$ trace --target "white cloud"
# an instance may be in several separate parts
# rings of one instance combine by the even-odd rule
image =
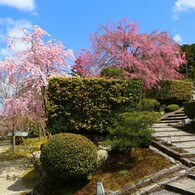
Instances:
[[[182,37],[178,34],[176,34],[173,38],[177,43],[181,43],[182,41]]]
[[[178,12],[184,12],[190,10],[195,10],[195,0],[177,0],[174,5],[173,9],[172,10],[173,14],[173,18],[174,20],[178,20],[179,18],[178,14],[180,13]]]
[[[20,10],[27,12],[29,11],[31,12],[35,11],[36,7],[36,5],[35,0],[0,0],[0,5],[13,7]]]
[[[1,28],[0,35],[0,43],[5,44],[6,38],[10,36],[11,37],[15,36],[16,37],[20,37],[24,35],[22,31],[21,31],[22,29],[31,30],[33,29],[33,26],[30,21],[24,19],[18,20],[14,20],[11,18],[0,18],[0,30]],[[15,46],[11,49],[13,49],[12,52],[20,51],[25,49],[27,46],[23,43],[20,41],[16,41]],[[10,54],[9,50],[6,45],[5,48],[1,48],[0,51],[0,58],[9,56]]]

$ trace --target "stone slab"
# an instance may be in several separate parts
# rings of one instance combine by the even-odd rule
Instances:
[[[157,129],[157,127],[153,129],[157,132],[162,132],[160,131],[164,132],[168,132],[171,131],[169,132],[176,131],[181,131],[176,128],[172,127],[165,127],[161,128],[163,127],[158,127]]]
[[[153,192],[155,193],[150,193],[150,195],[182,195],[179,193],[173,192],[165,190],[160,190],[162,191]]]
[[[169,117],[162,119],[162,121],[167,120],[177,120],[175,121],[180,120],[178,121],[184,120],[188,117],[186,116],[169,116]]]
[[[165,127],[169,126],[165,123],[156,123],[155,124],[154,123],[152,127],[154,128],[157,127]]]
[[[174,137],[175,136],[171,137],[172,139],[172,143],[177,142],[183,142],[194,141],[195,143],[195,136],[176,136]],[[166,141],[167,141],[167,137],[161,137],[161,140]]]
[[[174,132],[157,132],[153,133],[153,136],[158,136],[156,137],[165,136],[172,136],[170,137],[178,136],[189,136],[192,134],[185,132],[181,131],[178,131]]]
[[[185,117],[187,116],[183,113],[178,113],[176,114],[167,116],[170,117]]]
[[[165,119],[167,120],[162,120],[161,123],[166,123],[167,124],[171,123],[172,124],[176,124],[180,122],[182,120],[171,120]]]
[[[185,191],[186,191],[186,193],[190,192],[195,193],[195,180],[185,177],[186,178],[183,178],[177,181],[173,182],[172,182],[169,184],[168,185],[173,187],[176,188],[181,189]]]
[[[179,148],[194,148],[195,150],[195,142],[193,141],[188,141],[190,142],[185,142],[173,143],[173,145]]]
[[[195,148],[185,148],[185,151],[187,151],[192,154],[195,154]]]

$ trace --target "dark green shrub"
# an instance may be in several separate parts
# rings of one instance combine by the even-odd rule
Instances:
[[[179,106],[176,104],[172,104],[168,105],[165,109],[166,112],[173,112],[179,109]]]
[[[189,118],[194,120],[195,118],[195,101],[188,101],[190,102],[185,102],[184,105],[184,111],[185,113]]]
[[[105,67],[107,68],[103,68],[100,73],[100,76],[106,78],[110,79],[108,78],[119,79],[123,79],[121,80],[125,79],[124,69],[123,68],[111,67]]]
[[[113,125],[109,130],[109,141],[105,141],[104,143],[106,144],[110,144],[111,145],[113,150],[118,150],[125,153],[131,153],[131,149],[134,147],[138,147],[142,146],[146,147],[150,146],[152,133],[153,131],[151,127],[153,123],[157,121],[159,117],[159,113],[151,112],[126,112],[119,115],[117,119],[116,118]]]
[[[137,106],[142,96],[142,82],[138,80],[111,80],[92,78],[94,79],[69,78],[59,77],[55,77],[49,80],[47,114],[48,112],[48,127],[50,132],[54,134],[55,133],[66,132],[85,134],[107,134],[107,126],[111,124],[113,118],[115,118],[116,114],[127,111]]]
[[[160,103],[168,105],[169,104],[184,104],[182,103],[191,100],[193,93],[193,87],[192,82],[185,81],[181,80],[164,80],[159,83],[158,87],[152,89],[147,91],[146,94],[147,97],[155,99],[159,101]]]
[[[97,149],[95,145],[91,141],[85,137],[81,135],[68,133],[62,134],[57,134],[52,137],[46,144],[44,144],[41,150],[41,154],[40,158],[43,169],[49,176],[57,178],[61,178],[68,179],[78,177],[85,177],[95,169],[97,164]]]
[[[159,111],[159,108],[160,104],[157,100],[153,99],[149,99],[145,98],[141,100],[138,106],[138,110],[143,111]]]

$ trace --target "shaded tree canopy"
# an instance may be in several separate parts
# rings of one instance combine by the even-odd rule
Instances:
[[[194,81],[195,77],[195,44],[190,44],[192,45],[186,44],[182,45],[181,48],[182,52],[185,52],[187,63],[183,64],[180,68],[180,71],[183,73],[187,74],[189,78],[193,79]]]

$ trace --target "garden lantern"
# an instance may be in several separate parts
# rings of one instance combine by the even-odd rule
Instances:
[[[97,182],[97,190],[96,195],[105,195],[105,192],[102,182]]]

